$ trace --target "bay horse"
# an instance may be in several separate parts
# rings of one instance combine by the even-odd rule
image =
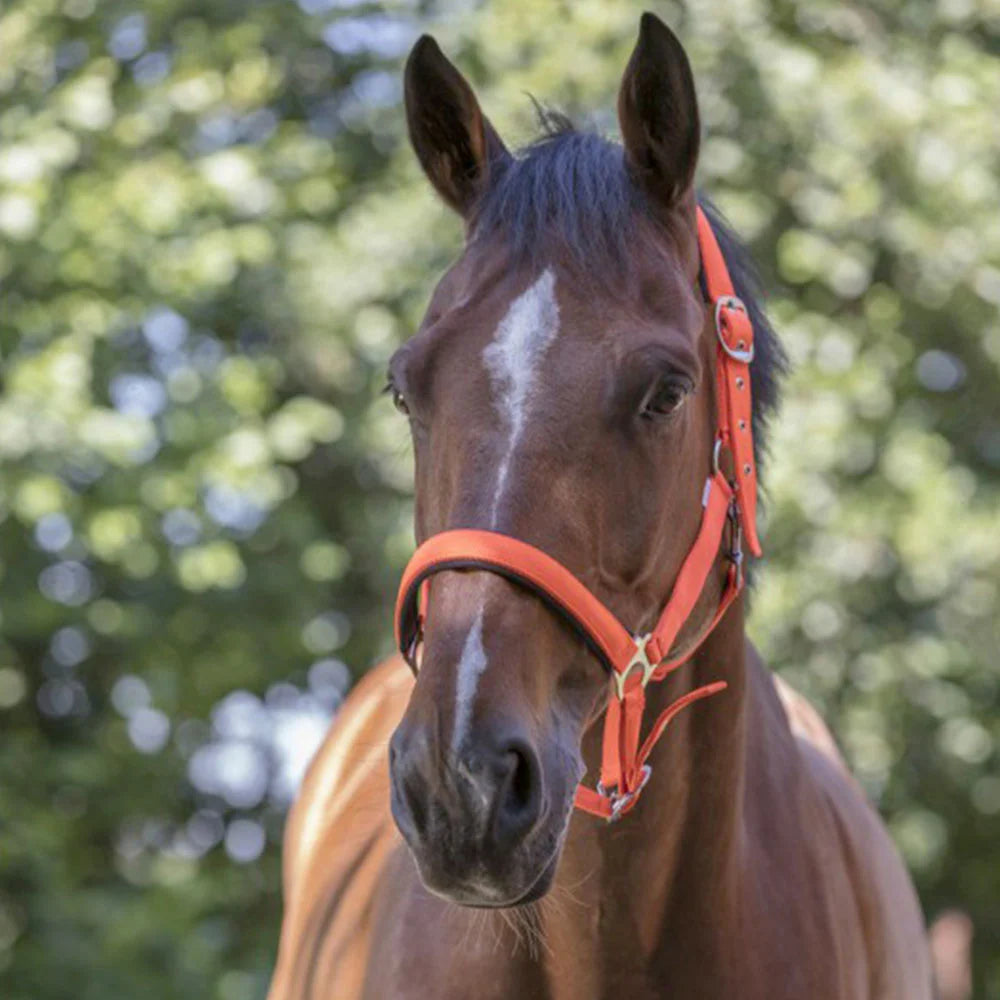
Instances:
[[[912,884],[883,826],[850,776],[823,722],[805,701],[767,672],[745,634],[739,530],[753,552],[752,479],[783,359],[744,254],[715,211],[694,192],[700,129],[692,72],[679,41],[659,19],[646,13],[618,95],[621,146],[550,116],[545,136],[516,155],[509,153],[464,78],[427,35],[416,43],[405,70],[405,103],[412,146],[433,188],[465,221],[465,251],[436,287],[422,327],[390,363],[390,389],[415,441],[416,536],[438,554],[417,559],[433,586],[414,575],[402,605],[404,652],[371,670],[348,699],[312,765],[287,824],[284,849],[285,914],[270,1000],[721,998],[808,1000],[929,1000],[934,990],[923,920]],[[596,788],[576,789],[610,766],[598,720],[617,718],[612,751],[639,737],[626,705],[640,691],[653,714],[713,693],[672,720],[664,740]],[[683,590],[687,603],[667,649],[637,643],[619,664],[602,639],[620,622],[644,636]],[[713,310],[705,305],[713,270],[734,287]],[[727,343],[724,333],[739,318],[754,350]],[[484,552],[496,537],[518,557],[488,559]],[[669,656],[683,665],[649,688]],[[756,448],[739,455],[737,426]],[[686,566],[703,562],[694,588]],[[437,539],[457,544],[449,562]],[[702,544],[710,519],[719,531]]]

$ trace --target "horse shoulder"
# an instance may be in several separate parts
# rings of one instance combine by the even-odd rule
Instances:
[[[829,729],[815,708],[782,678],[768,674],[795,742],[806,776],[818,793],[854,896],[856,912],[868,956],[872,997],[881,1000],[920,1000],[932,997],[932,976],[926,934],[919,903],[901,858],[879,816],[848,769]]]
[[[312,762],[286,824],[283,857],[284,908],[278,959],[267,1000],[306,1000],[318,996],[350,1000],[361,995],[368,955],[374,893],[390,853],[401,843],[389,810],[388,740],[405,709],[413,681],[408,669],[398,656],[373,668],[351,691]]]
[[[850,777],[847,767],[832,735],[825,722],[810,702],[782,678],[776,675],[771,675],[775,689],[792,732],[799,740],[811,745],[815,750],[827,758],[846,777]]]

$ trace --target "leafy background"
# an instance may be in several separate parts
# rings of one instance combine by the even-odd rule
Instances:
[[[387,602],[410,547],[410,457],[404,431],[380,391],[386,357],[417,323],[433,277],[458,249],[459,225],[432,199],[405,145],[400,104],[400,62],[419,31],[431,29],[476,83],[490,115],[510,142],[532,137],[530,93],[612,133],[614,92],[635,35],[640,4],[604,0],[386,3],[357,0],[8,0],[0,11],[0,732],[0,993],[13,1000],[122,997],[263,997],[280,914],[278,859],[283,815],[303,766],[352,679],[388,648]],[[658,11],[680,29],[696,69],[707,136],[699,179],[749,241],[773,292],[772,309],[795,365],[772,444],[766,566],[755,598],[751,630],[770,662],[822,707],[909,862],[929,916],[957,904],[976,920],[976,997],[1000,997],[1000,685],[996,651],[1000,642],[1000,239],[999,1],[704,0]]]

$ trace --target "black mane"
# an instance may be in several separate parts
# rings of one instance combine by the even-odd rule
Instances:
[[[576,130],[564,115],[539,110],[543,135],[516,155],[484,195],[476,211],[472,239],[500,238],[516,260],[533,260],[556,240],[591,278],[603,284],[615,281],[643,241],[653,215],[646,198],[625,167],[622,146],[594,133]],[[730,272],[736,291],[750,311],[755,337],[755,358],[751,366],[754,442],[760,464],[768,419],[777,404],[780,378],[787,366],[785,354],[763,308],[761,285],[750,257],[715,207],[701,194],[698,201],[709,217]]]

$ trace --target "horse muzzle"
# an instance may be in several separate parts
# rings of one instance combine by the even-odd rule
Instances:
[[[427,889],[453,902],[475,906],[511,906],[532,899],[548,890],[566,810],[559,808],[560,830],[551,830],[553,810],[549,807],[540,756],[530,740],[519,729],[497,725],[487,732],[480,732],[459,751],[439,751],[428,727],[403,720],[390,743],[391,802],[394,819],[409,847]]]

